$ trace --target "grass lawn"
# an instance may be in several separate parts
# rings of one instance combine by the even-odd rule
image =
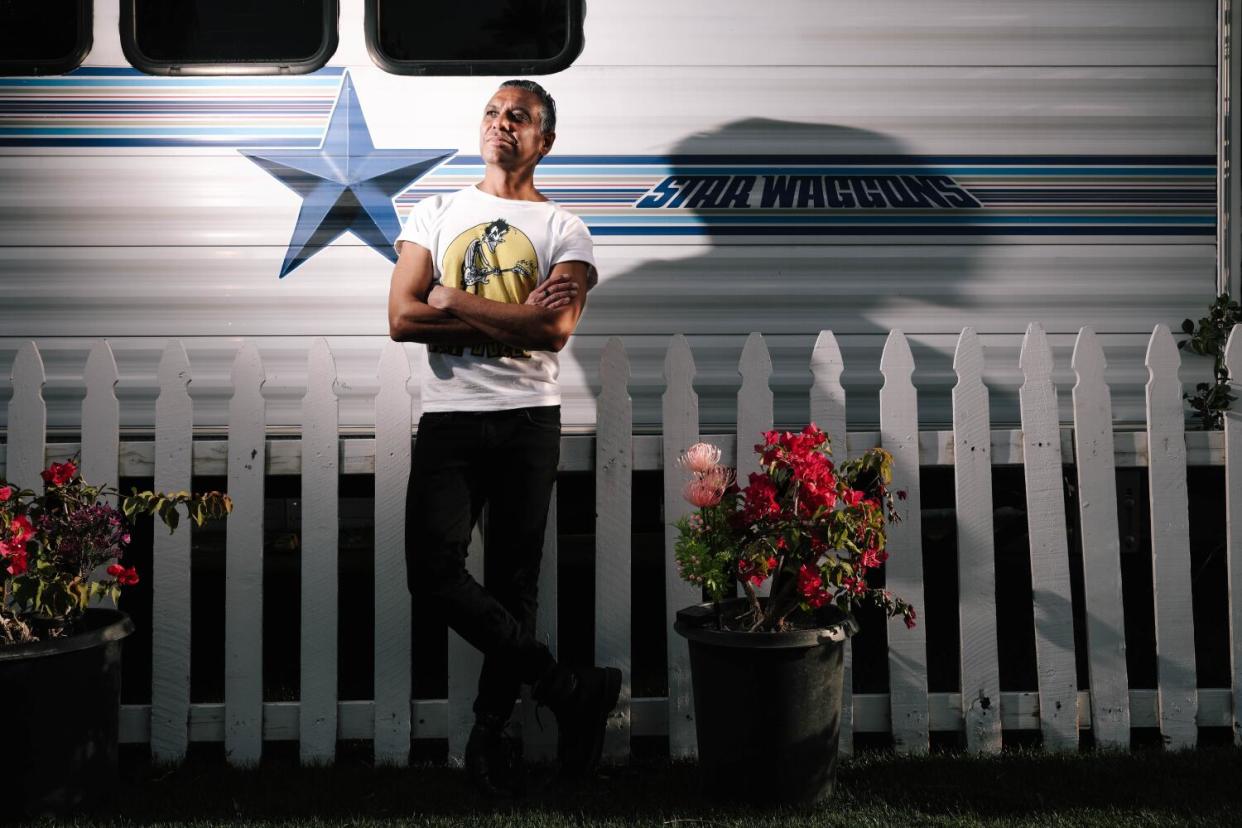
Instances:
[[[125,751],[117,802],[76,825],[244,825],[281,824],[298,826],[437,825],[508,825],[533,828],[576,825],[654,825],[684,828],[731,826],[1090,825],[1242,825],[1242,749],[1217,747],[1177,754],[1148,749],[1127,754],[1087,752],[1057,757],[1023,749],[985,759],[944,752],[921,758],[899,758],[887,752],[864,753],[840,767],[836,795],[828,805],[813,809],[760,812],[710,801],[698,792],[696,766],[648,758],[626,767],[607,769],[601,778],[581,791],[548,793],[516,802],[484,801],[471,790],[463,772],[436,765],[372,769],[365,747],[342,750],[336,768],[298,768],[295,754],[269,744],[263,765],[252,771],[230,770],[217,755],[194,755],[178,768],[152,766],[143,752]],[[763,784],[759,768],[753,777],[738,784]]]

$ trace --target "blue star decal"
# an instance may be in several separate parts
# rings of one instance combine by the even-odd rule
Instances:
[[[348,230],[394,263],[397,257],[393,245],[401,229],[393,198],[443,161],[455,154],[456,150],[375,149],[352,82],[346,72],[320,148],[300,150],[239,150],[303,198],[302,205],[280,273],[281,279]]]

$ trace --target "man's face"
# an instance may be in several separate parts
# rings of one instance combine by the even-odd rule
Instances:
[[[497,246],[504,241],[504,231],[497,227],[494,227],[486,233],[485,240],[490,250],[494,253]]]
[[[541,104],[537,96],[523,89],[508,87],[497,91],[486,105],[480,129],[480,154],[486,164],[514,170],[534,166],[550,149],[555,136],[551,133],[543,134],[540,127]]]

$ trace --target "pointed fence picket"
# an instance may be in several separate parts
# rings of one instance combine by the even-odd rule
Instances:
[[[738,390],[738,440],[737,448],[738,478],[744,483],[750,479],[750,474],[758,471],[761,465],[759,457],[752,449],[759,440],[759,434],[770,431],[773,426],[773,408],[774,402],[769,380],[773,374],[773,361],[762,336],[758,334],[749,334],[741,352],[741,358],[738,363],[738,374],[741,378],[741,386]],[[756,595],[768,596],[771,591],[771,577],[755,588]],[[743,595],[743,586],[738,584],[738,595]]]
[[[738,372],[741,382],[737,397],[737,474],[740,481],[746,481],[752,472],[759,472],[761,463],[758,456],[752,449],[762,433],[772,429],[774,398],[769,383],[773,368],[769,352],[762,336],[752,332],[747,338],[739,363]]]
[[[1062,459],[1056,390],[1052,380],[1052,355],[1042,326],[1032,323],[1027,330],[1019,357],[1024,376],[1020,399],[1028,529],[1041,727],[1044,748],[1055,751],[1078,749],[1078,712],[1067,537],[1062,480]]]
[[[299,752],[302,764],[329,764],[334,760],[337,737],[337,637],[334,633],[338,626],[339,442],[338,400],[335,391],[337,373],[335,363],[325,339],[313,342],[308,358],[308,388],[303,400],[302,491],[302,535]]]
[[[952,391],[954,427],[954,473],[957,516],[959,617],[960,621],[962,706],[967,749],[973,752],[996,753],[1001,750],[1000,682],[998,657],[989,403],[988,391],[982,380],[983,355],[975,330],[966,327],[960,335],[953,364],[959,381]]]
[[[86,391],[82,406],[82,441],[81,472],[84,479],[94,485],[106,485],[115,487],[118,483],[119,434],[120,410],[114,389],[119,379],[116,363],[111,349],[107,341],[101,341],[91,349],[84,372]]]
[[[1193,747],[1197,740],[1196,714],[1197,710],[1196,668],[1190,571],[1189,527],[1182,389],[1178,375],[1180,356],[1167,326],[1157,325],[1151,337],[1146,359],[1149,375],[1147,394],[1150,507],[1156,632],[1157,677],[1162,735],[1171,748]]]
[[[761,461],[753,447],[759,440],[759,435],[772,429],[774,418],[774,397],[770,387],[770,379],[773,369],[770,355],[762,336],[758,333],[751,333],[747,339],[739,362],[738,371],[741,383],[737,396],[737,415],[736,472],[743,485],[749,478],[749,474],[760,471]],[[769,596],[771,584],[770,577],[756,588],[756,593],[761,596]],[[738,583],[738,595],[744,594],[744,587]]]
[[[1075,429],[1061,428],[1049,348],[1041,327],[1030,327],[1021,353],[1023,430],[990,431],[978,339],[967,329],[958,344],[954,431],[919,432],[910,348],[899,331],[892,334],[884,353],[881,430],[846,435],[841,353],[830,331],[821,333],[811,357],[810,417],[834,436],[837,461],[879,442],[893,452],[906,521],[893,531],[888,585],[923,609],[918,472],[923,465],[955,466],[962,644],[962,691],[927,693],[925,638],[894,624],[890,637],[891,693],[845,695],[841,747],[848,753],[855,733],[890,732],[902,751],[926,750],[929,731],[963,731],[972,750],[996,750],[1001,729],[1040,729],[1050,750],[1076,746],[1078,726],[1093,728],[1097,744],[1125,745],[1132,727],[1160,726],[1170,745],[1194,745],[1198,726],[1231,726],[1242,743],[1241,563],[1236,469],[1242,465],[1242,421],[1230,413],[1223,436],[1183,433],[1177,353],[1167,329],[1157,328],[1150,343],[1148,432],[1113,432],[1103,354],[1089,329],[1080,332],[1073,359]],[[94,346],[86,370],[82,442],[46,443],[43,366],[34,342],[23,344],[12,366],[7,439],[0,449],[6,479],[38,490],[45,463],[79,454],[88,480],[152,475],[159,490],[189,489],[192,474],[226,475],[236,508],[226,523],[225,703],[190,703],[190,535],[186,527],[155,536],[151,704],[122,707],[121,739],[150,744],[154,758],[180,762],[190,741],[222,741],[231,764],[254,765],[267,739],[299,740],[303,762],[332,762],[336,739],[372,739],[379,763],[405,764],[413,738],[447,738],[451,757],[459,759],[470,727],[479,656],[459,641],[450,658],[448,699],[411,700],[410,598],[405,578],[405,505],[416,404],[410,396],[410,364],[405,347],[391,342],[380,357],[375,440],[342,440],[337,424],[332,353],[322,340],[311,348],[301,441],[270,439],[266,432],[262,363],[254,344],[244,343],[234,362],[228,439],[193,439],[190,365],[179,342],[169,342],[159,363],[154,442],[119,440],[115,398],[116,366],[106,342]],[[605,743],[609,761],[625,761],[632,736],[667,735],[672,756],[695,756],[694,716],[686,642],[671,631],[674,611],[699,600],[698,590],[680,581],[672,555],[676,520],[688,512],[677,455],[700,437],[694,361],[688,342],[678,335],[667,350],[663,435],[634,435],[625,350],[618,339],[604,350],[596,435],[562,437],[561,470],[596,473],[595,660],[624,667],[626,682]],[[302,699],[294,702],[262,702],[263,503],[265,474],[303,476]],[[375,474],[375,700],[337,700],[335,639],[308,632],[337,626],[336,516],[339,474]],[[1232,687],[1196,689],[1190,596],[1185,474],[1187,463],[1226,465]],[[1015,462],[1025,465],[1039,692],[997,689],[990,467]],[[1126,679],[1113,468],[1150,465],[1159,688],[1129,690]],[[633,590],[629,533],[634,471],[663,472],[669,693],[667,698],[632,698],[630,683],[632,611],[662,611],[630,599]],[[1076,691],[1062,474],[1063,452],[1077,465],[1091,691]],[[767,344],[754,334],[742,353],[737,434],[711,434],[729,462],[748,460],[749,446],[771,422]],[[556,503],[549,512],[537,635],[556,648]],[[555,751],[555,724],[533,727],[529,704],[520,713],[529,756],[549,759]],[[1235,334],[1226,350],[1228,365],[1242,371],[1242,336]],[[476,535],[469,566],[482,578],[482,535]]]
[[[38,491],[42,484],[40,474],[44,467],[47,412],[42,392],[46,379],[45,369],[37,346],[34,342],[26,342],[18,351],[11,373],[13,392],[8,411],[8,431],[6,477],[9,482],[20,488]]]
[[[230,764],[242,767],[257,766],[262,754],[263,694],[263,515],[266,451],[266,406],[260,392],[265,378],[259,352],[249,341],[243,345],[234,361],[231,378],[234,394],[230,403],[228,437],[228,490],[235,507],[227,519],[225,597],[225,754]]]
[[[1077,460],[1079,517],[1086,613],[1086,631],[1092,727],[1097,746],[1115,748],[1130,746],[1130,722],[1124,624],[1111,398],[1103,377],[1107,362],[1092,328],[1084,327],[1077,337],[1071,363],[1078,379],[1073,388],[1075,455]]]
[[[845,391],[841,381],[844,365],[837,341],[831,331],[823,331],[818,335],[811,358],[812,384],[809,395],[811,422],[816,423],[830,438],[835,462],[839,463],[848,458]],[[852,661],[853,637],[844,642],[841,710],[839,724],[839,751],[846,756],[853,754],[853,678]]]
[[[154,532],[152,569],[153,595],[152,617],[161,621],[152,627],[152,699],[150,725],[152,759],[161,762],[181,762],[188,750],[191,702],[191,534],[187,524],[172,534],[158,529]],[[191,490],[192,470],[192,403],[187,390],[191,377],[187,354],[179,341],[170,341],[165,348],[158,367],[159,394],[156,401],[154,471],[154,486],[157,491]]]
[[[385,344],[379,363],[380,390],[375,400],[376,422],[375,462],[374,665],[373,752],[375,763],[403,767],[407,765],[412,734],[411,622],[412,610],[406,577],[406,496],[412,461],[411,439],[413,408],[407,385],[411,377],[410,362],[404,347],[395,341]]]
[[[120,406],[115,393],[115,387],[119,378],[112,350],[105,340],[92,347],[88,357],[83,376],[87,391],[82,404],[82,439],[81,472],[84,479],[93,485],[117,487],[118,483]],[[92,582],[107,579],[107,562],[98,566],[91,576]],[[104,595],[98,600],[99,607],[116,608],[110,596]],[[117,506],[117,496],[107,494],[103,499],[113,506]]]
[[[886,564],[886,587],[924,612],[921,530],[921,501],[919,479],[919,436],[917,418],[917,396],[912,381],[914,362],[905,335],[895,329],[889,336],[881,357],[880,370],[885,380],[880,392],[880,444],[892,454],[894,485],[906,491],[902,522],[890,525],[888,539],[889,560]],[[899,753],[926,753],[929,748],[929,729],[925,614],[923,620],[910,630],[889,625],[889,686],[894,746]]]
[[[676,522],[691,512],[691,505],[681,496],[686,477],[677,464],[677,458],[682,451],[699,440],[699,417],[698,398],[693,389],[695,367],[689,344],[683,335],[675,335],[667,352],[664,369],[666,388],[662,403],[663,413],[662,451],[664,478],[664,507],[666,570],[665,599],[668,676],[668,731],[670,755],[675,758],[689,758],[697,755],[697,743],[687,641],[673,631],[676,611],[701,601],[700,591],[680,578],[673,552],[678,532]]]
[[[596,470],[595,643],[595,663],[616,666],[622,670],[623,682],[616,710],[610,718],[605,738],[604,755],[611,761],[621,761],[629,756],[631,731],[632,661],[632,582],[631,549],[633,456],[632,440],[633,428],[632,402],[628,393],[629,365],[623,342],[614,336],[607,344],[602,355],[600,376],[602,388],[598,403],[595,466]]]

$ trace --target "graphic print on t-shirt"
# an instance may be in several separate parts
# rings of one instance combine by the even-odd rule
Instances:
[[[441,285],[461,289],[493,301],[522,304],[536,285],[540,275],[537,255],[530,239],[520,228],[513,227],[502,217],[490,222],[476,225],[458,235],[446,248],[441,268]],[[529,352],[498,343],[471,348],[471,355],[494,357],[529,357]],[[433,350],[460,355],[465,351],[459,347],[445,346]]]
[[[475,226],[458,235],[447,247],[441,267],[443,285],[463,289],[494,301],[522,304],[537,283],[539,275],[537,256],[529,237],[519,228],[513,227],[502,217],[488,223]]]

